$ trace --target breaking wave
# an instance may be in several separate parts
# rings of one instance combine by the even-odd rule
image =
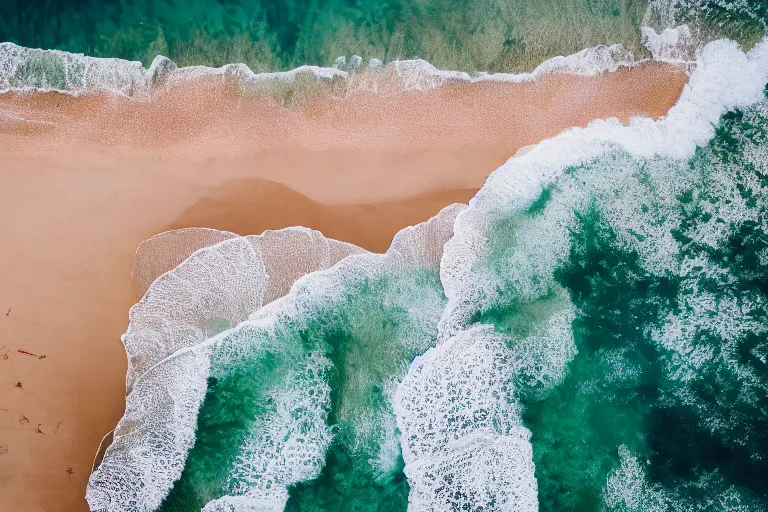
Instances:
[[[126,413],[88,486],[87,499],[93,511],[452,510],[765,510],[768,505],[768,342],[768,37],[746,54],[728,40],[710,43],[696,52],[688,86],[665,118],[597,121],[543,142],[495,171],[468,207],[453,205],[426,223],[399,232],[387,254],[374,254],[296,227],[249,237],[202,229],[164,233],[144,243],[137,252],[133,283],[142,300],[131,310],[129,330],[123,338],[130,359]],[[682,58],[668,31],[653,42],[658,58]],[[440,75],[419,63],[429,81]]]
[[[681,511],[768,510],[768,205],[768,37],[746,52],[726,39],[702,45],[688,26],[673,27],[682,7],[662,0],[650,2],[656,30],[644,27],[641,39],[654,60],[686,65],[691,77],[677,104],[661,119],[603,120],[566,131],[513,158],[492,174],[469,206],[452,205],[427,222],[399,231],[386,254],[375,254],[302,227],[248,236],[201,228],[164,232],[139,245],[132,275],[138,302],[131,310],[123,341],[128,358],[126,411],[88,485],[86,497],[92,512],[200,511],[517,511],[540,510]],[[449,81],[525,82],[553,73],[593,75],[644,62],[619,45],[600,46],[544,62],[530,74],[471,74],[439,70],[423,60],[389,62],[338,59],[335,68],[305,66],[286,72],[255,74],[245,65],[179,67],[163,56],[150,65],[1,43],[0,91],[106,92],[145,101],[166,88],[200,79],[230,81],[247,88],[313,82],[341,85],[339,94],[431,89]],[[721,1],[717,8],[739,10],[741,2]]]
[[[533,82],[548,74],[563,73],[582,75],[596,75],[644,62],[649,59],[639,58],[620,44],[595,46],[571,55],[554,57],[541,64],[531,73],[476,73],[471,75],[465,72],[440,70],[422,59],[393,61],[385,66],[379,59],[372,59],[366,66],[356,55],[348,65],[344,56],[337,59],[335,67],[302,66],[286,72],[254,73],[246,64],[230,64],[217,68],[198,66],[179,67],[167,57],[157,56],[147,69],[139,62],[113,58],[99,58],[61,51],[26,48],[12,43],[0,43],[0,93],[11,91],[56,91],[79,95],[97,92],[105,92],[138,99],[151,99],[152,95],[169,87],[206,79],[214,79],[237,84],[242,87],[256,89],[273,86],[292,86],[303,80],[318,84],[339,84],[334,93],[345,96],[360,91],[384,93],[435,88],[449,81],[470,82]],[[652,29],[643,29],[643,42],[652,52],[655,60],[684,63],[691,55],[688,29],[683,27],[658,34]]]

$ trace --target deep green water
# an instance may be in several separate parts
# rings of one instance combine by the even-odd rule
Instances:
[[[640,157],[617,149],[567,170],[524,209],[496,209],[485,232],[489,249],[470,272],[487,287],[463,333],[431,351],[448,304],[437,267],[385,263],[345,261],[319,278],[312,275],[260,322],[253,319],[216,338],[210,348],[210,369],[193,442],[179,479],[168,489],[161,489],[160,511],[261,510],[315,511],[504,510],[515,504],[528,511],[760,511],[768,509],[768,228],[768,88],[763,101],[722,116],[712,140],[686,160],[659,156]],[[532,456],[503,447],[520,430],[529,433]],[[515,483],[533,477],[533,502]],[[415,357],[427,352],[424,361],[408,368]]]
[[[551,56],[569,54],[600,44],[621,43],[642,56],[638,33],[648,3],[644,0],[354,0],[1,0],[0,5],[0,41],[10,41],[26,47],[63,50],[95,56],[142,60],[146,66],[159,53],[182,65],[200,64],[218,66],[230,63],[247,63],[255,72],[290,68],[301,64],[332,65],[336,56],[357,54],[367,59],[375,57],[384,61],[422,57],[441,68],[474,71],[528,71]],[[689,0],[686,21],[703,21],[718,34],[754,43],[762,35],[768,11],[764,1]]]
[[[639,159],[619,154],[572,169],[525,213],[497,220],[491,229],[495,248],[485,270],[498,277],[502,292],[498,303],[476,314],[476,322],[489,322],[513,340],[520,339],[535,310],[569,297],[574,309],[573,340],[577,353],[567,365],[567,374],[555,387],[524,374],[515,381],[525,424],[531,431],[541,510],[598,510],[610,502],[612,510],[731,510],[766,510],[768,502],[768,370],[768,184],[768,101],[757,107],[723,116],[714,140],[686,163],[656,159]],[[528,244],[547,249],[533,239],[546,227],[565,237],[548,247],[560,256],[537,255]],[[539,256],[556,261],[552,267],[541,267],[525,259]],[[614,491],[634,488],[634,503]],[[510,343],[510,351],[523,350]]]
[[[562,138],[498,171],[455,225],[453,240],[430,266],[412,255],[443,250],[426,228],[399,239],[400,255],[352,257],[298,282],[289,296],[259,310],[242,325],[208,317],[207,340],[148,369],[132,388],[121,434],[90,481],[87,498],[109,512],[414,511],[768,511],[768,88],[752,106],[731,107],[753,82],[766,83],[768,43],[750,60],[760,72],[748,72],[736,45],[714,43],[694,72],[684,109],[668,133],[632,127],[638,145],[614,143],[605,133],[629,128],[604,123]],[[638,32],[647,4],[620,0],[514,1],[492,0],[342,1],[302,0],[273,2],[201,0],[189,1],[0,2],[0,41],[150,62],[159,53],[182,65],[244,62],[257,71],[284,69],[305,63],[330,65],[336,56],[358,54],[387,60],[422,56],[443,69],[530,70],[546,58],[616,41],[639,52]],[[747,48],[766,32],[767,3],[696,0],[679,16],[699,24],[700,35],[734,34]],[[10,87],[54,86],[85,74],[89,62],[40,52],[12,70]],[[563,169],[558,162],[587,149],[595,157]],[[210,298],[202,289],[200,318]],[[120,74],[107,66],[96,78]],[[177,325],[180,338],[195,326]],[[574,139],[590,147],[567,146]],[[162,309],[141,313],[162,316]]]
[[[429,348],[444,301],[436,270],[413,268],[386,276],[351,282],[340,299],[320,304],[304,320],[280,322],[273,332],[246,327],[234,331],[220,343],[213,356],[213,376],[209,377],[207,394],[200,410],[195,444],[188,457],[181,477],[159,510],[177,512],[202,509],[208,502],[228,494],[238,494],[253,486],[248,462],[238,468],[237,461],[251,435],[263,443],[274,442],[263,435],[264,423],[289,420],[285,436],[292,436],[290,428],[309,435],[302,442],[317,443],[310,432],[327,424],[333,436],[324,461],[297,460],[299,464],[316,463],[315,479],[292,486],[286,511],[376,510],[383,511],[405,510],[409,491],[398,446],[394,414],[391,408],[391,393],[408,368],[411,359]],[[314,415],[300,403],[288,403],[290,420],[280,414],[281,403],[274,395],[287,389],[300,390],[310,400],[318,400],[322,406]],[[277,483],[256,483],[267,493]]]

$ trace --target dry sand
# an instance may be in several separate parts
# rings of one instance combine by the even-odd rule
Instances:
[[[176,89],[146,104],[98,95],[76,98],[58,94],[0,95],[0,384],[0,503],[4,511],[87,511],[83,495],[98,443],[123,414],[125,387],[125,356],[119,337],[126,329],[128,308],[135,302],[130,275],[135,248],[142,240],[173,227],[205,226],[249,234],[296,224],[319,229],[327,235],[381,252],[398,229],[425,220],[449,203],[468,200],[483,183],[486,176],[520,148],[596,118],[663,115],[678,98],[686,79],[681,69],[655,64],[590,78],[552,76],[533,84],[452,84],[433,91],[384,95],[360,94],[345,100],[321,98],[287,109],[237,91],[201,85]]]

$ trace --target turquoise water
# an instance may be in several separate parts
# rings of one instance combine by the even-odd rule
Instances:
[[[330,245],[330,258],[344,258],[329,270],[314,273],[297,282],[288,295],[256,311],[247,321],[204,342],[189,345],[152,367],[135,365],[130,403],[112,448],[114,456],[102,462],[89,495],[94,509],[229,510],[246,505],[261,510],[406,510],[409,490],[405,473],[392,397],[414,358],[431,347],[445,302],[438,271],[439,254],[460,208],[452,206],[442,212],[440,218],[400,233],[388,255],[360,254],[345,257],[351,246]],[[155,330],[166,330],[150,320],[162,310],[163,299],[196,286],[201,292],[186,299],[198,313],[176,316],[167,324],[182,347],[185,335],[196,336],[194,325],[210,325],[206,318],[219,319],[208,294],[217,292],[219,284],[196,277],[198,270],[211,271],[211,265],[234,265],[232,275],[244,291],[249,267],[266,282],[254,284],[264,293],[291,266],[274,247],[289,249],[295,258],[308,257],[322,263],[322,236],[318,232],[282,230],[261,239],[261,248],[252,253],[245,239],[228,240],[194,255],[202,264],[183,265],[153,284],[140,307],[132,311],[132,335],[124,339],[131,355],[150,354],[156,343]],[[261,269],[270,268],[269,277]]]
[[[662,119],[604,120],[567,131],[510,160],[495,172],[468,207],[449,207],[428,222],[399,232],[386,255],[374,255],[306,230],[281,230],[258,240],[235,237],[198,252],[154,283],[130,315],[131,327],[123,338],[131,361],[126,411],[100,467],[91,475],[86,497],[93,511],[473,511],[759,511],[768,510],[768,184],[768,46],[765,2],[698,1],[675,4],[675,22],[689,21],[700,39],[688,84],[677,105]],[[549,57],[600,43],[620,42],[642,56],[638,30],[649,5],[644,2],[527,3],[473,0],[464,2],[212,2],[177,2],[0,3],[0,37],[20,44],[140,60],[146,65],[158,54],[170,55],[179,65],[245,63],[258,72],[309,63],[328,65],[338,56],[355,53],[387,61],[424,56],[440,67],[470,70],[525,70]],[[0,84],[8,88],[54,88],[82,93],[106,89],[123,95],[163,84],[163,68],[148,70],[133,62],[91,59],[6,45],[0,47]],[[571,38],[565,28],[580,24],[591,28]],[[704,46],[704,40],[730,34],[742,43],[719,40]]]
[[[388,395],[405,373],[411,359],[429,348],[444,301],[436,270],[416,268],[347,285],[340,299],[317,305],[302,321],[281,322],[272,333],[250,328],[237,329],[223,339],[214,352],[206,397],[201,407],[195,445],[189,454],[183,473],[159,510],[166,511],[199,510],[210,501],[252,486],[248,468],[235,466],[250,438],[264,442],[263,422],[279,422],[281,404],[273,395],[298,388],[323,405],[312,415],[302,406],[292,408],[289,416],[299,424],[284,427],[286,437],[292,427],[303,433],[325,424],[333,435],[324,461],[312,461],[320,472],[315,479],[292,487],[286,510],[406,510],[408,489],[396,440],[398,434]],[[319,440],[308,437],[301,442],[315,443]],[[264,485],[264,492],[269,494],[271,484]],[[233,362],[232,351],[239,352]]]
[[[203,342],[188,346],[140,374],[127,398],[127,410],[101,466],[92,476],[87,494],[92,510],[224,511],[257,510],[320,511],[501,511],[505,510],[584,511],[763,511],[768,503],[768,255],[768,39],[744,55],[733,42],[718,41],[702,49],[688,88],[664,120],[637,119],[627,126],[610,120],[567,131],[496,170],[468,208],[445,210],[429,223],[399,233],[388,255],[357,254],[298,280],[288,295],[255,311],[248,320]],[[166,277],[151,287],[172,287],[179,281]],[[216,255],[232,240],[209,248]]]
[[[746,510],[761,510],[768,506],[768,490],[764,476],[768,470],[768,422],[767,309],[768,235],[765,230],[767,199],[768,102],[755,107],[726,114],[720,121],[715,139],[686,162],[615,154],[572,169],[527,212],[497,221],[490,230],[497,245],[487,270],[498,276],[502,287],[501,299],[478,313],[476,320],[518,339],[530,321],[531,311],[568,296],[576,314],[572,325],[575,354],[568,364],[566,376],[554,386],[522,376],[516,382],[525,424],[531,431],[541,510],[597,510],[609,498],[617,510],[703,510],[721,500],[739,503]],[[553,267],[529,269],[525,277],[539,284],[535,294],[516,292],[519,270],[508,266],[527,239],[504,236],[511,231],[536,236],[525,224],[562,223],[567,231],[561,256]],[[643,485],[641,500],[630,506],[624,496],[611,497],[605,483],[619,479],[618,486]],[[511,343],[509,350],[522,350]]]
[[[417,0],[188,0],[3,0],[0,4],[0,39],[33,48],[58,49],[95,56],[140,60],[147,66],[157,54],[166,55],[179,64],[219,66],[242,61],[258,72],[290,68],[305,64],[331,66],[338,55],[361,55],[364,59],[377,58],[386,62],[399,59],[424,58],[439,67],[469,71],[528,71],[549,57],[567,55],[595,45],[620,43],[642,55],[639,33],[649,1],[645,0]],[[682,6],[681,20],[703,23],[718,34],[754,43],[762,35],[768,12],[763,0],[690,0],[676,3]],[[572,30],[575,25],[585,30]]]
[[[218,66],[243,61],[256,71],[287,69],[303,64],[332,65],[336,56],[356,54],[385,61],[421,57],[441,67],[471,70],[512,70],[535,65],[552,56],[571,53],[596,44],[623,42],[639,48],[637,33],[645,8],[646,1],[584,0],[533,3],[486,0],[447,1],[435,0],[412,2],[400,0],[193,0],[182,2],[171,0],[82,0],[77,2],[48,0],[6,0],[0,3],[0,41],[11,41],[26,47],[67,50],[95,56],[142,60],[147,66],[157,54],[164,54],[181,65],[201,64]],[[550,33],[564,28],[576,18],[594,25],[593,34],[574,34],[571,41],[542,40]]]

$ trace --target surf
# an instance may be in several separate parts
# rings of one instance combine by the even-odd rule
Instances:
[[[128,358],[125,413],[89,479],[86,498],[92,511],[377,510],[381,511],[506,510],[707,510],[715,503],[738,510],[765,510],[768,408],[768,224],[768,36],[747,50],[724,38],[705,43],[691,26],[674,24],[690,6],[653,2],[648,12],[659,30],[645,27],[640,34],[650,56],[637,58],[622,45],[600,46],[548,60],[529,73],[470,73],[439,69],[424,60],[337,59],[334,67],[302,66],[291,71],[256,73],[244,64],[181,67],[159,55],[148,68],[137,62],[0,44],[0,84],[3,94],[113,100],[148,109],[176,90],[262,91],[292,115],[304,92],[317,86],[327,93],[321,101],[354,102],[363,96],[405,98],[462,84],[535,83],[560,75],[595,76],[664,61],[684,69],[688,80],[674,106],[663,116],[600,119],[559,133],[519,152],[494,171],[468,205],[449,205],[427,221],[398,231],[386,253],[376,253],[308,228],[295,227],[242,236],[231,231],[199,228],[166,231],[144,241],[136,251],[132,276],[136,297],[122,341]],[[10,122],[28,121],[14,112]]]
[[[717,41],[701,49],[687,87],[676,106],[661,120],[598,121],[541,143],[494,172],[467,209],[448,210],[429,223],[400,233],[388,255],[352,255],[323,271],[299,278],[287,296],[257,310],[242,324],[163,358],[133,384],[127,414],[88,489],[92,510],[126,507],[135,497],[150,510],[197,508],[329,509],[357,501],[390,510],[460,508],[524,509],[603,506],[614,510],[663,508],[673,503],[694,509],[714,498],[759,508],[763,491],[758,482],[739,472],[711,470],[712,461],[688,459],[686,473],[668,469],[679,454],[662,447],[657,427],[668,414],[690,414],[702,451],[713,442],[753,446],[755,459],[734,450],[726,455],[759,472],[762,456],[759,406],[764,387],[759,317],[765,302],[758,278],[765,251],[761,225],[766,83],[768,79],[768,41],[743,54],[733,42]],[[730,368],[736,374],[722,385],[758,401],[727,403],[690,391],[689,384]],[[722,319],[703,324],[690,315],[713,304],[707,294],[722,294],[718,301],[750,304],[747,313],[725,308]],[[178,406],[146,395],[173,382],[184,383]],[[712,352],[712,343],[753,354],[737,367]],[[591,419],[602,415],[623,420],[609,436],[595,429]],[[727,428],[723,422],[735,406],[745,408],[743,429]],[[185,439],[171,452],[144,443],[181,436]],[[173,468],[173,474],[151,471],[151,480],[119,477],[157,467]],[[740,295],[727,288],[700,288],[713,279],[731,279]],[[574,424],[579,426],[565,446],[590,445],[586,451],[557,448]],[[739,258],[757,265],[745,274],[729,266]],[[183,265],[152,284],[145,300],[168,281]],[[191,262],[209,250],[221,251],[236,238],[193,253]],[[146,459],[152,454],[172,453],[174,462]],[[704,193],[720,186],[728,200]],[[690,493],[705,481],[712,484],[706,493]],[[160,435],[142,436],[142,422]],[[118,492],[109,489],[117,480],[129,484]],[[170,410],[187,411],[184,416],[168,417]],[[661,378],[658,391],[643,391]],[[638,463],[648,457],[648,471]]]

